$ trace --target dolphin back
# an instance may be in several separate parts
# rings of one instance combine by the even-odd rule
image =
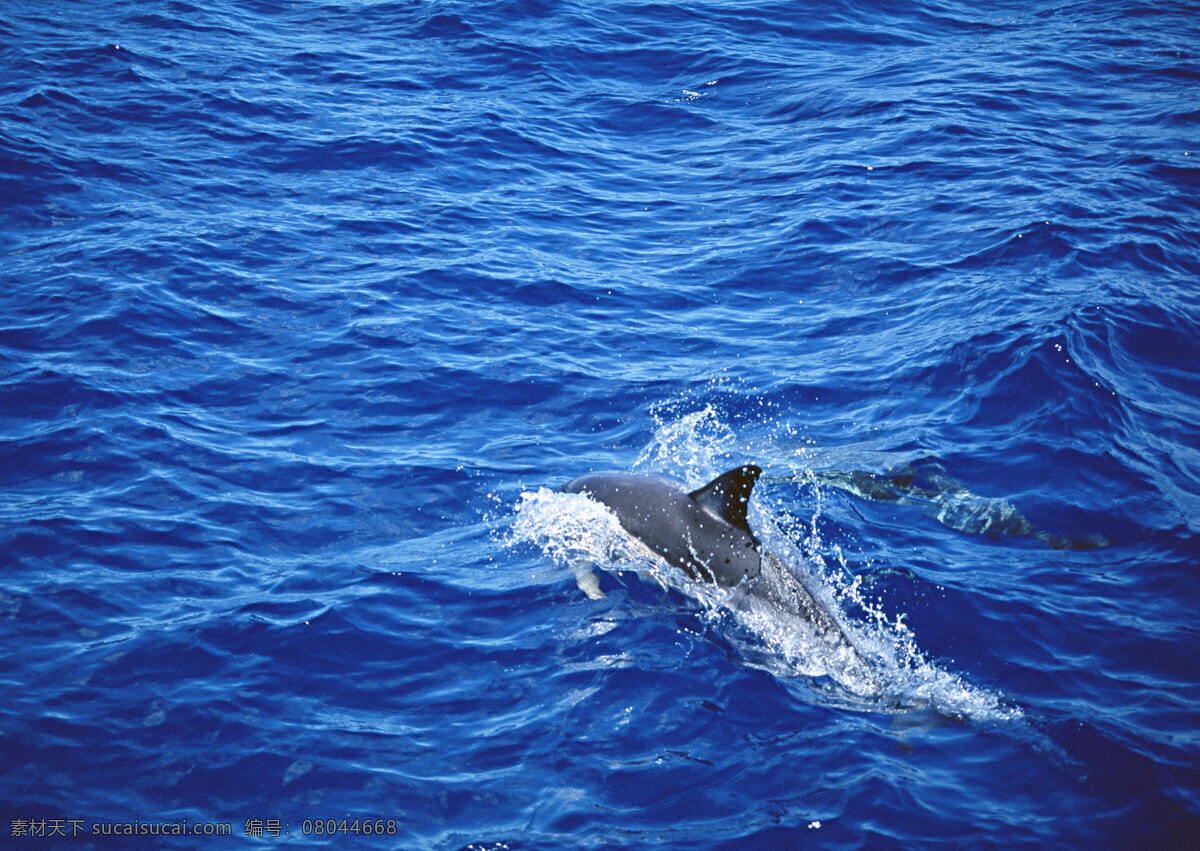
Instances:
[[[752,464],[726,472],[698,490],[690,491],[681,482],[655,475],[614,471],[590,473],[573,479],[562,487],[563,492],[584,494],[600,502],[613,512],[625,530],[671,564],[681,568],[691,578],[730,587],[758,575],[761,569],[758,539],[751,533],[746,520],[746,508],[752,488],[761,470]]]

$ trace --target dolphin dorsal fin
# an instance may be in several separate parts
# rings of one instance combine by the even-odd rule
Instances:
[[[750,464],[725,472],[709,483],[689,494],[692,499],[724,519],[729,523],[753,536],[747,522],[747,509],[750,496],[755,483],[762,471],[758,466]]]

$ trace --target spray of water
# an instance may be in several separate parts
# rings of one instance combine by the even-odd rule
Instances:
[[[521,494],[505,543],[533,546],[580,576],[594,567],[611,572],[631,572],[696,599],[704,619],[736,648],[744,662],[785,678],[804,678],[814,699],[864,711],[901,713],[912,710],[932,711],[943,717],[995,721],[1020,718],[1020,709],[1006,705],[998,695],[938,666],[924,656],[902,613],[890,614],[866,592],[864,579],[852,571],[841,547],[821,540],[822,493],[808,463],[813,448],[789,429],[768,439],[741,440],[711,404],[688,412],[658,411],[655,436],[638,457],[633,468],[677,478],[696,488],[735,464],[754,459],[775,472],[810,483],[816,500],[809,515],[801,517],[757,497],[751,504],[751,523],[772,558],[766,558],[758,586],[743,584],[731,589],[689,581],[624,532],[614,515],[584,495],[559,493],[543,488]],[[850,640],[850,644],[829,642],[806,619],[796,617],[777,604],[797,582],[826,608]]]

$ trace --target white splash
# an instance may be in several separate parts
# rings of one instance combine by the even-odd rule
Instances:
[[[811,517],[797,524],[782,509],[777,516],[758,497],[751,504],[751,524],[773,558],[765,558],[758,584],[727,589],[688,580],[624,531],[615,516],[600,504],[584,496],[540,489],[520,495],[506,544],[537,546],[549,558],[573,571],[585,595],[602,597],[592,567],[614,573],[634,571],[642,578],[677,590],[700,603],[702,616],[737,648],[744,662],[783,678],[806,678],[813,686],[814,698],[862,711],[896,713],[930,710],[945,718],[1001,721],[1021,718],[1020,709],[1004,704],[997,694],[969,683],[926,659],[902,614],[890,615],[864,593],[862,581],[850,571],[839,548],[825,545],[815,531],[822,510],[819,496]],[[801,444],[789,458],[777,458],[778,446],[740,446],[736,435],[711,405],[659,422],[656,433],[633,467],[675,477],[696,488],[730,467],[757,458],[791,476],[813,476],[805,463],[811,448]],[[790,584],[799,583],[831,613],[854,646],[833,642],[816,633],[812,625],[775,605]],[[800,542],[783,529],[805,528]],[[853,618],[845,615],[848,608],[861,614]]]

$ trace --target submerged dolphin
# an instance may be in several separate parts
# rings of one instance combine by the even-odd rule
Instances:
[[[747,509],[753,486],[763,471],[756,465],[746,465],[726,472],[699,489],[689,491],[681,482],[655,475],[614,471],[596,472],[574,478],[561,488],[562,492],[584,494],[606,506],[617,518],[623,528],[668,563],[683,570],[692,579],[731,588],[744,587],[788,613],[801,616],[823,636],[849,648],[862,661],[861,654],[825,606],[779,558],[763,548],[747,523]],[[577,573],[581,588],[590,596],[602,596],[589,569],[590,588]],[[762,575],[764,565],[770,565],[769,576]]]
[[[941,464],[932,459],[922,459],[884,474],[855,470],[850,471],[828,470],[815,473],[817,480],[863,499],[918,506],[929,516],[951,529],[962,533],[983,535],[995,539],[1013,537],[1037,540],[1052,549],[1086,550],[1106,546],[1111,542],[1101,536],[1075,538],[1047,532],[1034,526],[1014,505],[1003,499],[980,496],[949,475]]]

